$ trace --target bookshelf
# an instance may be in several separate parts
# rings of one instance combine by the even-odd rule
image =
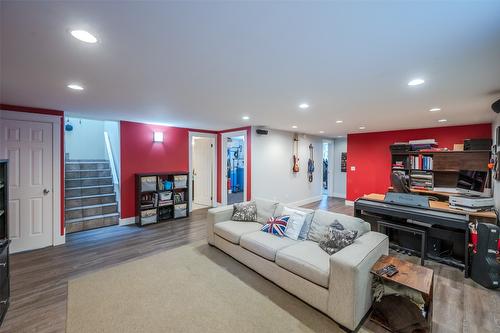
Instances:
[[[488,165],[491,154],[489,150],[448,151],[433,151],[426,150],[422,151],[396,152],[391,153],[391,172],[397,170],[405,172],[410,178],[410,184],[412,189],[420,189],[431,190],[435,187],[455,187],[458,179],[458,174],[460,170],[488,171]]]
[[[184,218],[189,216],[189,176],[187,172],[173,172],[169,173],[136,173],[136,225],[141,226],[177,219]]]

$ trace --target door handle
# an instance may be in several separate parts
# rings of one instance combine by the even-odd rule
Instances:
[[[43,192],[44,195],[47,195],[50,191],[48,189],[44,189]]]

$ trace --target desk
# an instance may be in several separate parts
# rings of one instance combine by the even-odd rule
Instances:
[[[370,194],[356,200],[354,205],[355,213],[355,217],[375,219],[377,222],[381,220],[390,221],[396,220],[409,226],[414,225],[430,229],[435,226],[445,227],[458,231],[464,235],[464,264],[459,266],[464,268],[465,276],[469,277],[469,253],[468,249],[469,239],[469,232],[468,225],[471,220],[481,219],[496,224],[496,216],[494,212],[479,212],[473,213],[449,208],[447,202],[429,201],[430,207],[428,208],[415,207],[384,202],[385,195],[381,194]]]
[[[463,215],[467,217],[471,222],[475,218],[481,218],[483,223],[492,223],[496,224],[496,215],[494,211],[475,212],[471,212],[450,208],[448,202],[438,201],[429,201],[430,209],[440,211]],[[363,198],[365,199],[377,201],[384,202],[385,194],[377,194],[373,193],[364,196]],[[416,191],[421,191],[420,189]],[[429,190],[425,192],[430,192]]]

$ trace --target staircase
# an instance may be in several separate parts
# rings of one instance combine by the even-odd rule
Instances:
[[[85,230],[118,224],[119,220],[118,206],[114,189],[113,180],[110,167],[109,162],[104,160],[67,160],[65,164],[65,223],[66,233],[70,233]]]

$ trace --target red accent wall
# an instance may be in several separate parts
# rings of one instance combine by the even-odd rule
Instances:
[[[4,110],[20,112],[32,113],[50,115],[61,116],[60,127],[61,142],[60,151],[61,173],[60,189],[61,197],[61,209],[60,234],[64,236],[64,213],[65,209],[64,192],[64,188],[65,184],[64,179],[64,160],[65,162],[64,153],[64,111],[50,109],[46,109],[13,105],[5,104],[0,104],[0,109]]]
[[[453,149],[453,144],[458,143],[463,143],[463,139],[474,138],[491,138],[492,134],[492,124],[480,124],[475,125],[456,126],[380,132],[369,133],[351,134],[347,135],[347,200],[353,201],[366,194],[375,193],[386,193],[390,183],[391,158],[389,146],[395,142],[406,142],[411,140],[435,138],[440,148],[445,148]],[[351,172],[351,166],[355,166],[356,170]]]
[[[120,136],[121,184],[120,188],[121,206],[121,218],[135,217],[135,174],[146,172],[161,172],[178,171],[189,172],[189,131],[211,133],[217,134],[217,201],[221,202],[221,151],[222,147],[221,142],[222,133],[236,131],[246,130],[248,138],[247,147],[247,200],[251,199],[251,127],[247,127],[225,130],[220,132],[194,129],[181,128],[124,121],[120,121]],[[164,131],[164,143],[158,143],[153,142],[153,131]]]
[[[185,128],[181,128],[122,121],[120,122],[121,180],[121,218],[135,217],[135,173],[152,172],[164,172],[179,171],[188,172],[189,164],[189,130]],[[153,142],[153,131],[160,131],[164,133],[164,143]]]

